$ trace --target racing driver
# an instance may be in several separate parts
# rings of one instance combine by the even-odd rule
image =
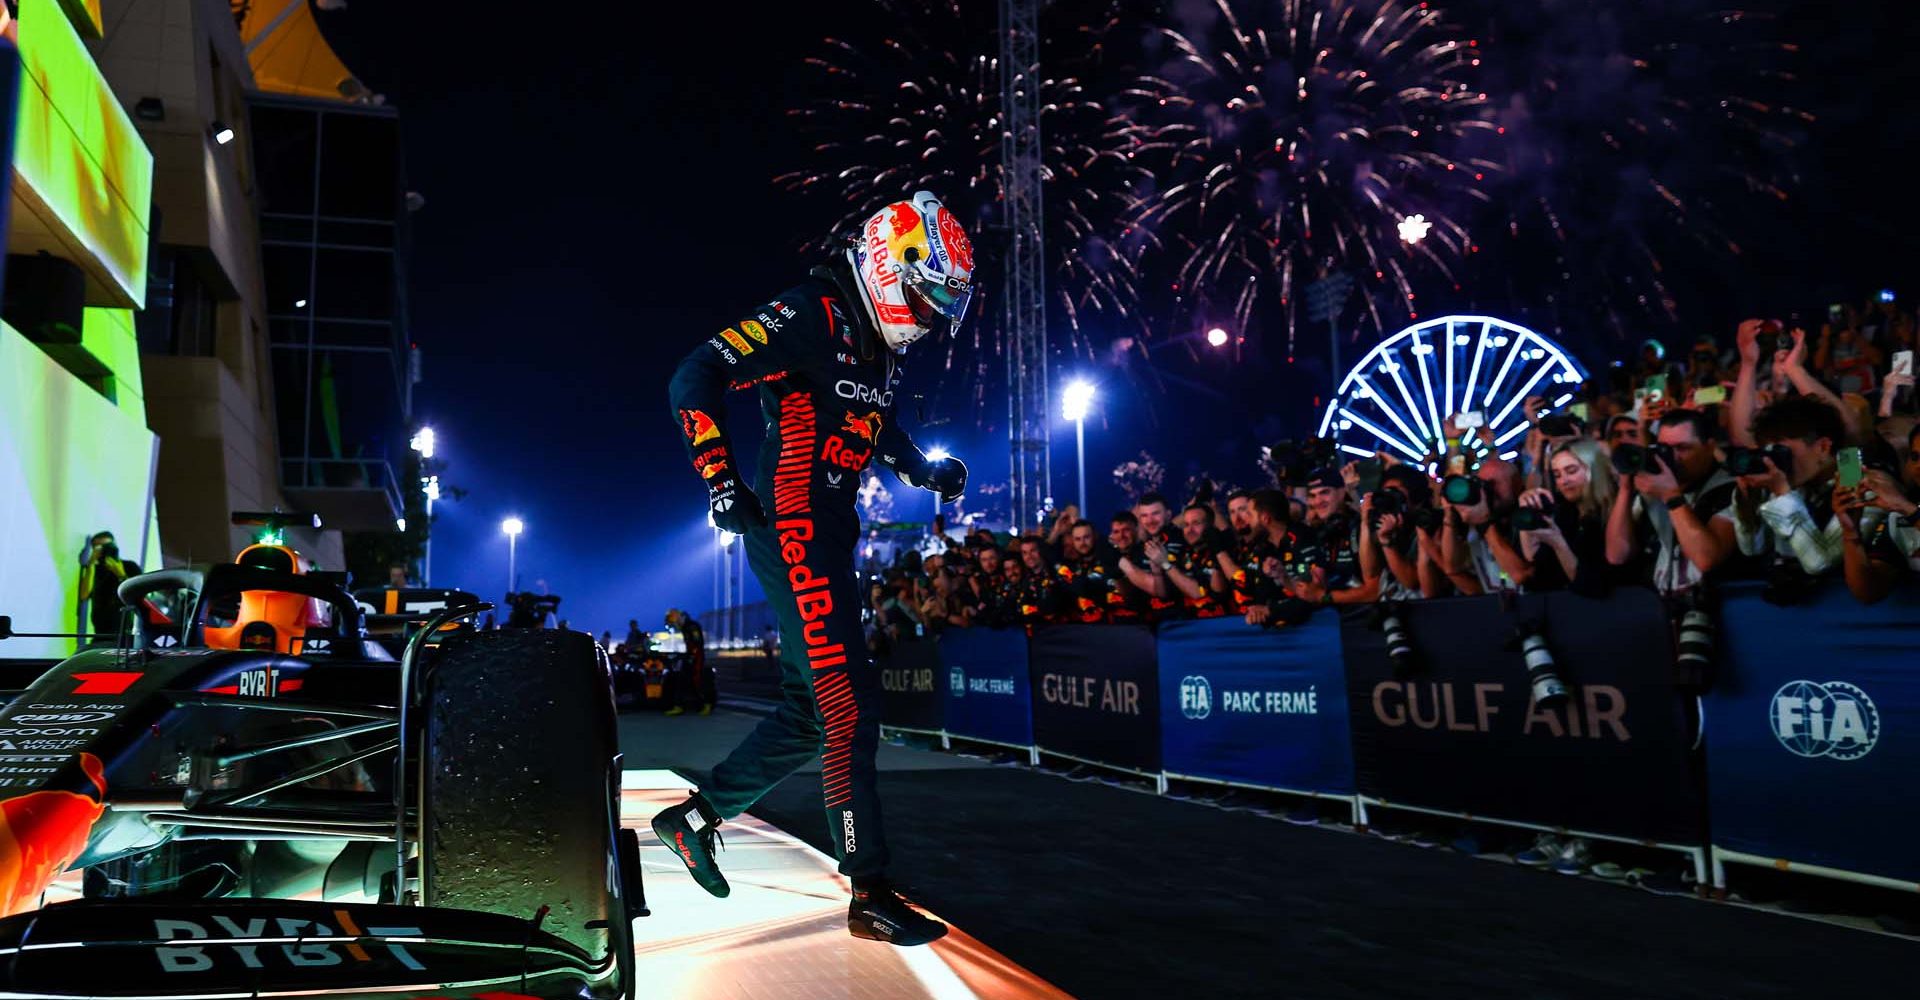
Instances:
[[[881,681],[866,652],[853,558],[859,527],[855,504],[862,469],[875,458],[907,485],[928,489],[950,503],[963,495],[967,469],[956,458],[928,459],[892,417],[899,355],[929,332],[952,332],[964,315],[972,292],[973,249],[957,218],[932,195],[921,191],[870,216],[850,248],[699,346],[680,363],[670,383],[671,405],[695,468],[707,487],[713,524],[746,537],[748,560],[777,615],[782,637],[782,703],[714,771],[698,792],[654,818],[652,827],[708,892],[726,897],[730,887],[716,864],[717,825],[740,814],[797,768],[820,756],[825,813],[842,872],[853,881],[847,926],[853,936],[907,946],[942,937],[947,927],[913,910],[892,891],[885,877],[888,854],[875,781]],[[721,426],[724,392],[752,387],[759,391],[767,432],[751,487]]]

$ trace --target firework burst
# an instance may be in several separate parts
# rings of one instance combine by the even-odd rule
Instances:
[[[920,189],[936,192],[969,219],[985,272],[993,277],[1005,239],[998,214],[1002,199],[1000,76],[993,4],[962,5],[956,0],[872,0],[880,37],[866,43],[831,37],[806,64],[819,77],[804,103],[788,111],[810,142],[807,167],[777,176],[779,185],[837,206],[836,233],[850,233],[881,204]],[[1050,302],[1066,320],[1070,353],[1091,357],[1092,348],[1081,322],[1091,312],[1132,323],[1140,289],[1135,264],[1140,248],[1114,240],[1115,219],[1134,209],[1152,174],[1135,157],[1146,130],[1110,112],[1080,79],[1080,72],[1098,72],[1107,55],[1106,36],[1120,23],[1107,2],[1065,2],[1052,5],[1045,20],[1041,101]],[[1003,319],[990,299],[977,305],[960,341],[948,343],[947,368],[960,356],[974,368],[974,394],[999,364]]]
[[[1543,0],[1534,4],[1501,6],[1492,23],[1503,41],[1489,66],[1491,86],[1510,95],[1496,115],[1508,135],[1501,195],[1508,248],[1502,263],[1511,280],[1548,306],[1547,326],[1563,333],[1599,326],[1623,338],[1684,322],[1683,314],[1716,291],[1694,283],[1734,263],[1769,223],[1777,222],[1796,182],[1798,150],[1815,117],[1794,103],[1796,46],[1776,38],[1773,17],[1689,0],[1642,0],[1597,6],[1579,0]]]
[[[1291,347],[1301,286],[1331,271],[1350,273],[1361,285],[1371,326],[1413,314],[1417,269],[1428,267],[1455,284],[1454,269],[1472,242],[1457,214],[1479,200],[1496,162],[1474,154],[1495,131],[1486,97],[1472,82],[1481,59],[1476,41],[1454,30],[1430,4],[1379,0],[1187,0],[1173,8],[1174,25],[1157,28],[1148,41],[1165,65],[1130,91],[1143,120],[1154,123],[1147,144],[1161,156],[1168,186],[1144,203],[1129,221],[1154,233],[1175,254],[1169,284],[1198,314],[1230,314],[1242,329],[1257,325],[1255,316],[1279,318]],[[1417,214],[1430,224],[1424,239],[1403,243],[1400,224]]]

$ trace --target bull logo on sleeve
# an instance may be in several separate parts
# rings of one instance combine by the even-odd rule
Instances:
[[[696,446],[718,439],[721,431],[710,416],[699,410],[681,410],[680,414],[683,424],[683,432],[692,444]]]

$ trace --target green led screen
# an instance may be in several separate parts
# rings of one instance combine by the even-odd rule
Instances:
[[[65,14],[45,0],[27,6],[17,25],[22,74],[15,142],[15,170],[26,188],[98,262],[118,289],[114,301],[91,304],[136,307],[144,301],[153,160],[150,153]]]

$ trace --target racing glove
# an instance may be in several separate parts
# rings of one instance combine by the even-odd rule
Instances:
[[[748,487],[729,477],[722,481],[709,481],[709,502],[713,523],[721,529],[734,534],[743,535],[752,527],[765,526],[768,522],[763,508],[755,493]]]
[[[910,484],[937,493],[942,503],[949,504],[958,500],[964,493],[968,474],[966,466],[958,459],[950,456],[927,464]]]

